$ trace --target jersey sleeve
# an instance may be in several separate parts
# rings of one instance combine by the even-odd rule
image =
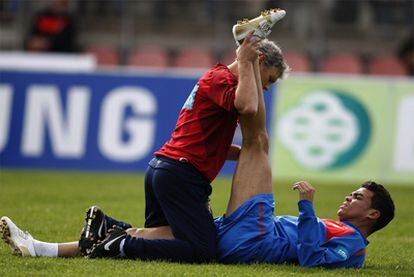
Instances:
[[[328,266],[337,263],[342,263],[349,259],[357,250],[357,246],[360,245],[360,239],[356,236],[351,234],[340,237],[331,238],[327,243],[323,238],[325,234],[321,234],[321,230],[316,216],[315,215],[312,202],[306,200],[302,200],[298,202],[299,209],[298,230],[298,259],[301,266],[311,267],[316,266]]]
[[[207,97],[219,106],[229,111],[236,111],[235,106],[234,108],[235,93],[237,85],[235,81],[227,75],[230,73],[220,70],[213,73],[210,88],[207,94]]]

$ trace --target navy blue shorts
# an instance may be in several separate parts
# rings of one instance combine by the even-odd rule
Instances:
[[[145,228],[164,226],[170,225],[159,202],[159,198],[156,194],[154,187],[158,187],[164,194],[166,190],[173,189],[173,185],[178,185],[178,189],[172,193],[177,195],[176,199],[181,199],[187,196],[186,194],[190,192],[194,196],[197,203],[187,203],[197,206],[201,204],[203,211],[205,207],[209,208],[209,196],[211,195],[212,189],[209,180],[204,177],[197,169],[187,162],[182,162],[170,159],[166,157],[160,156],[152,159],[149,163],[145,177],[145,197],[146,201],[145,218]],[[191,207],[187,207],[185,201],[183,204],[187,208],[193,208]]]
[[[208,201],[212,190],[209,180],[190,164],[159,156],[152,159],[146,172],[145,179],[146,208],[145,213],[145,228],[170,225],[176,240],[147,240],[127,239],[124,249],[127,256],[146,260],[165,259],[176,261],[197,262],[212,261],[216,256],[216,230],[213,217],[208,208]]]

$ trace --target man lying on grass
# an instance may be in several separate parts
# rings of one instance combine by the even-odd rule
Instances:
[[[340,221],[317,218],[313,208],[314,189],[308,182],[302,181],[294,184],[292,188],[299,191],[299,217],[289,216],[274,216],[274,200],[272,190],[272,182],[271,169],[268,158],[268,138],[265,125],[265,109],[257,62],[254,67],[257,86],[258,102],[258,111],[253,114],[239,115],[243,138],[242,149],[240,154],[236,171],[233,178],[231,195],[225,215],[215,220],[218,236],[218,260],[225,263],[283,263],[290,262],[309,267],[314,266],[322,266],[330,268],[351,267],[363,267],[368,236],[387,225],[394,216],[394,205],[389,193],[383,186],[371,181],[366,182],[358,189],[347,196],[337,212]],[[168,226],[152,228],[136,228],[125,230],[125,226],[120,223],[107,231],[105,226],[112,226],[114,220],[99,209],[95,218],[86,223],[79,242],[57,244],[38,241],[26,232],[22,232],[8,217],[2,217],[2,238],[9,244],[13,251],[24,256],[74,256],[83,253],[90,258],[105,257],[125,257],[123,251],[123,242],[127,235],[155,239],[171,239],[175,236]],[[85,238],[85,230],[92,235],[93,245]]]
[[[274,208],[274,202],[273,195],[265,190],[253,192],[253,196],[244,202],[235,200],[233,205],[228,207],[227,214],[216,220],[219,239],[218,248],[220,260],[225,263],[249,263],[253,262],[276,263],[296,263],[305,267],[322,266],[329,268],[355,267],[359,268],[363,266],[365,258],[365,250],[368,243],[366,238],[374,232],[382,228],[392,220],[394,213],[394,204],[388,192],[383,186],[372,181],[367,181],[357,190],[347,196],[337,212],[340,221],[328,219],[321,219],[316,216],[313,207],[313,198],[315,190],[307,181],[294,183],[293,188],[299,191],[299,217],[291,216],[273,216]]]

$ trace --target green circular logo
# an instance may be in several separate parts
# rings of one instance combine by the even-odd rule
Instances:
[[[330,169],[339,168],[348,165],[360,155],[368,143],[371,133],[371,123],[367,112],[363,105],[357,100],[346,93],[335,90],[323,90],[312,92],[302,99],[300,103],[286,112],[280,119],[278,129],[278,136],[281,141],[291,152],[297,161],[308,168],[317,169]]]

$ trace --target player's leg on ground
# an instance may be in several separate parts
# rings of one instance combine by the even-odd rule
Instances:
[[[170,226],[162,226],[164,227],[148,228],[131,228],[127,230],[127,233],[135,237],[139,237],[149,239],[161,238],[170,239],[174,238],[172,234]],[[74,242],[57,243],[58,248],[57,257],[72,257],[79,256],[80,254],[79,244],[78,241],[73,241]],[[35,249],[36,254],[51,253],[45,248],[52,246],[53,243],[44,242],[35,240],[36,242],[34,243]],[[36,256],[41,256],[40,254]]]
[[[173,239],[174,237],[171,230],[170,226],[161,226],[163,227],[147,228],[129,228],[127,231],[128,234],[134,237],[138,237],[148,239],[162,238],[165,239]],[[58,250],[57,257],[74,257],[80,255],[79,241],[72,241],[74,242],[57,243]],[[35,249],[36,253],[43,253],[45,252],[40,250],[40,246],[44,248],[54,243],[43,242],[35,240],[36,241],[35,245]]]
[[[255,195],[259,194],[272,193],[272,180],[270,163],[268,159],[268,137],[265,124],[266,118],[264,101],[258,61],[254,65],[258,96],[258,112],[254,115],[240,115],[240,123],[243,139],[241,151],[235,173],[233,177],[231,194],[226,213],[226,217],[231,214],[246,201]]]
[[[10,221],[2,228],[2,236],[4,241],[11,247],[13,252],[19,255],[26,256],[49,257],[75,257],[81,254],[78,241],[59,243],[46,242],[37,240],[28,233],[22,231]],[[165,227],[149,228],[134,228],[128,229],[132,236],[150,239],[157,238],[161,238],[172,239],[173,237],[169,226],[163,226]],[[15,237],[20,233],[22,237],[18,239]],[[32,251],[26,249],[34,249]],[[16,230],[9,230],[13,228]]]

